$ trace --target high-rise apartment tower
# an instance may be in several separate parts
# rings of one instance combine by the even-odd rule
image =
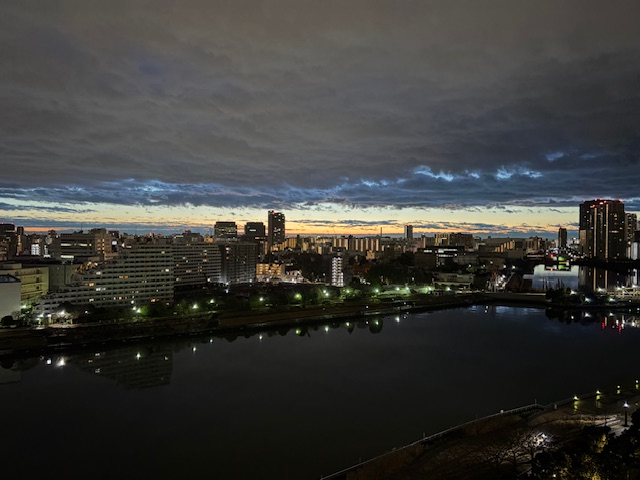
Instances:
[[[281,212],[269,211],[268,214],[268,238],[267,236],[268,248],[271,249],[275,245],[282,243],[285,239],[285,215]]]

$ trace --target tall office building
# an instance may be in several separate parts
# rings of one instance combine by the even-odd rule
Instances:
[[[282,212],[268,211],[268,234],[267,238],[268,248],[271,249],[275,245],[282,243],[285,239],[285,216]]]
[[[233,238],[237,237],[237,226],[235,222],[223,221],[217,221],[214,226],[214,234],[215,238]]]
[[[558,231],[558,248],[563,249],[567,248],[567,230],[566,228],[560,227]]]
[[[246,239],[253,240],[257,240],[266,238],[266,233],[265,226],[263,222],[246,222],[244,229],[244,235]]]
[[[0,261],[4,261],[16,257],[20,252],[19,248],[20,248],[18,239],[19,237],[15,225],[10,223],[0,223]]]
[[[0,223],[0,237],[6,237],[15,235],[17,233],[16,229],[15,224],[9,223]]]
[[[624,204],[618,200],[603,200],[599,199],[583,202],[580,206],[580,246],[583,254],[590,258],[601,260],[616,260],[624,258],[626,254],[625,219]]]
[[[629,244],[633,242],[634,232],[638,230],[638,225],[637,214],[633,213],[625,213],[625,241]]]
[[[404,226],[405,238],[407,240],[413,240],[413,225],[406,225]]]

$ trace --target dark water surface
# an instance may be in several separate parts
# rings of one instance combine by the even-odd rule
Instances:
[[[292,330],[235,339],[210,338],[22,360],[0,370],[0,404],[2,411],[1,447],[5,459],[3,472],[22,471],[21,479],[55,471],[55,478],[86,473],[86,477],[185,478],[208,475],[217,479],[261,479],[270,478],[315,479],[414,440],[480,416],[535,402],[547,403],[571,396],[635,380],[640,331],[635,328],[616,329],[614,316],[603,329],[599,321],[589,324],[567,323],[547,318],[543,309],[477,306],[472,308],[381,318],[378,326],[352,323],[301,331]]]

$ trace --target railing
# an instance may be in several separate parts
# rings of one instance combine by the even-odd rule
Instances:
[[[376,461],[389,455],[394,454],[399,451],[417,445],[430,443],[440,439],[452,433],[463,429],[469,426],[495,418],[506,415],[513,415],[540,412],[548,409],[550,407],[536,403],[504,411],[460,424],[432,435],[424,437],[411,443],[387,452],[349,467],[327,476],[321,476],[321,480],[328,480],[335,479],[359,468],[365,465]]]

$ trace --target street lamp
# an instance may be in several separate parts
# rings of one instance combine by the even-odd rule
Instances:
[[[628,411],[629,405],[626,400],[623,406],[625,414],[625,418],[624,427],[628,427]]]

